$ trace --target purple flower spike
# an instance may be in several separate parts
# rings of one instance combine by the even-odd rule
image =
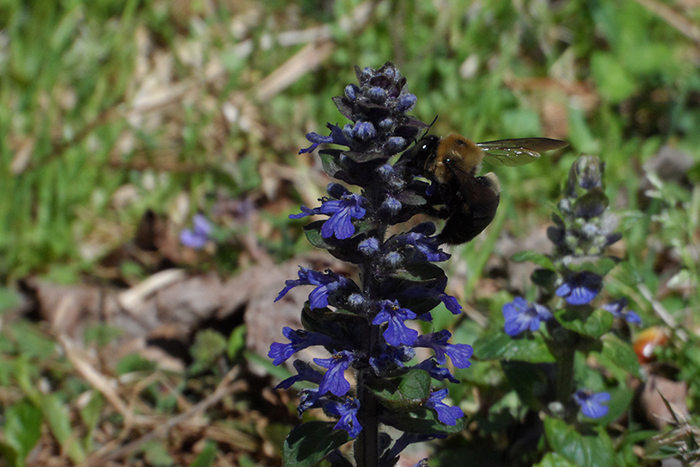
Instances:
[[[355,439],[362,429],[362,428],[356,416],[360,406],[360,401],[349,396],[342,405],[340,402],[331,401],[325,405],[325,409],[332,415],[339,416],[340,419],[333,429],[342,429],[348,432],[351,437]]]
[[[409,309],[400,308],[398,301],[383,301],[379,312],[375,317],[371,324],[379,325],[388,322],[388,326],[383,335],[387,343],[394,346],[398,346],[402,344],[411,345],[415,341],[418,336],[418,332],[407,327],[404,322],[409,319],[415,319],[417,315]]]
[[[536,303],[529,307],[526,300],[521,297],[516,297],[513,302],[507,303],[503,306],[502,311],[505,321],[504,331],[510,336],[513,337],[527,330],[534,331],[539,329],[541,322],[552,318],[551,312],[544,306]]]
[[[342,351],[337,353],[332,357],[328,359],[321,359],[317,358],[313,361],[320,366],[328,369],[324,376],[319,388],[319,394],[323,395],[329,391],[334,395],[339,397],[345,395],[350,389],[350,383],[344,378],[344,371],[348,369],[355,358],[352,353],[348,351]]]
[[[588,390],[579,390],[574,393],[573,397],[576,403],[580,405],[582,413],[587,417],[595,419],[605,416],[608,412],[609,408],[601,403],[609,401],[612,398],[608,392],[593,393]]]
[[[412,346],[417,347],[426,347],[432,349],[435,353],[435,359],[440,364],[446,364],[446,355],[449,355],[456,368],[467,368],[472,364],[469,360],[473,354],[473,348],[466,344],[448,344],[447,342],[451,335],[450,331],[444,330],[437,332],[423,335],[417,338]]]
[[[446,388],[433,393],[432,392],[428,400],[425,404],[426,407],[433,409],[437,412],[439,421],[447,425],[455,426],[458,419],[464,416],[462,410],[458,407],[453,407],[441,402],[448,394],[448,390]]]
[[[571,305],[584,305],[590,303],[598,294],[602,288],[602,277],[597,274],[585,271],[579,273],[570,275],[566,280],[556,291],[556,295],[560,297],[565,298],[567,303]]]
[[[180,236],[181,243],[186,246],[195,249],[202,249],[208,240],[212,230],[212,225],[206,218],[206,217],[200,214],[193,215],[193,230],[185,229],[181,231]]]
[[[604,309],[612,314],[616,318],[620,318],[625,320],[629,323],[638,325],[641,324],[641,319],[634,311],[630,310],[624,311],[628,303],[627,299],[625,297],[602,306]]]

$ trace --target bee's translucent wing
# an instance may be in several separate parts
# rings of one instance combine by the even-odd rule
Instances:
[[[488,156],[487,161],[493,163],[508,166],[516,166],[528,164],[536,160],[540,157],[540,152],[562,148],[568,145],[565,141],[547,138],[521,138],[519,139],[507,139],[476,143],[484,152]]]

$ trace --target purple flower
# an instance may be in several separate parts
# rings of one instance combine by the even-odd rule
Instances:
[[[529,307],[526,300],[521,297],[516,297],[513,302],[503,305],[502,312],[505,319],[505,324],[504,329],[507,334],[512,337],[517,335],[526,330],[535,331],[539,329],[541,321],[545,321],[553,317],[551,313],[545,306],[536,303]]]
[[[349,280],[329,270],[322,272],[315,271],[301,266],[298,275],[299,279],[285,281],[285,287],[278,295],[274,302],[279,300],[283,297],[293,288],[300,285],[316,285],[317,287],[310,293],[309,298],[311,309],[323,308],[328,306],[328,298],[330,294],[346,286]]]
[[[180,232],[180,239],[181,243],[186,246],[195,249],[202,249],[208,240],[212,230],[212,225],[206,218],[206,217],[200,214],[195,214],[193,217],[193,230],[185,229]]]
[[[330,135],[326,137],[320,135],[314,132],[308,133],[306,136],[307,140],[313,143],[310,147],[300,150],[298,154],[309,153],[314,151],[320,144],[325,143],[341,145],[350,147],[350,144],[343,134],[342,130],[336,125],[328,123],[327,126],[331,131]]]
[[[310,346],[321,345],[330,345],[334,342],[332,338],[323,334],[301,330],[294,331],[289,327],[283,327],[283,335],[289,339],[290,343],[286,344],[276,343],[272,343],[268,355],[273,361],[273,365],[279,365],[292,356],[293,354]]]
[[[399,237],[399,242],[404,244],[413,246],[420,255],[430,262],[438,262],[445,261],[451,257],[441,249],[440,250],[438,241],[433,237],[429,237],[421,232],[411,231]]]
[[[567,303],[571,305],[584,305],[590,303],[598,294],[602,288],[602,278],[600,275],[586,271],[573,274],[572,273],[556,291],[557,296],[565,298]]]
[[[455,426],[458,419],[464,415],[462,411],[459,407],[451,407],[441,401],[447,396],[448,391],[446,388],[433,393],[432,392],[428,400],[425,404],[426,407],[433,409],[437,412],[439,421],[447,425]]]
[[[472,364],[469,360],[473,353],[472,347],[466,344],[448,344],[447,341],[451,337],[451,333],[447,330],[443,330],[438,332],[423,335],[417,338],[412,346],[417,347],[426,347],[432,349],[435,353],[435,359],[440,364],[446,364],[446,355],[449,355],[455,367],[460,368],[467,368]]]
[[[453,383],[459,383],[460,381],[455,378],[450,372],[447,368],[440,367],[433,357],[425,360],[419,364],[410,368],[417,369],[427,371],[431,378],[435,379],[439,381],[447,380]]]
[[[403,322],[409,319],[414,319],[417,315],[409,309],[400,308],[397,301],[392,302],[387,300],[381,303],[381,309],[372,322],[372,324],[379,325],[388,321],[388,326],[383,335],[387,343],[394,346],[398,346],[402,344],[411,345],[418,336],[418,332],[407,327]]]
[[[295,383],[299,381],[309,381],[318,384],[322,381],[323,375],[314,369],[308,364],[301,360],[294,360],[294,366],[297,372],[297,375],[288,378],[279,383],[275,388],[278,389],[288,389]]]
[[[313,389],[309,388],[307,389],[303,389],[300,393],[300,401],[297,407],[298,415],[301,418],[304,412],[309,409],[319,406],[319,401],[326,399],[321,396],[318,389]]]
[[[580,405],[582,413],[589,418],[599,418],[605,416],[608,412],[609,408],[601,403],[609,401],[611,397],[608,392],[593,393],[588,390],[579,390],[574,393],[573,397],[576,403]]]
[[[444,292],[447,282],[447,277],[445,276],[437,282],[434,287],[427,287],[423,285],[412,286],[408,288],[403,292],[402,297],[409,298],[438,298],[452,314],[457,315],[461,313],[462,308],[455,297],[451,296]]]
[[[327,412],[332,415],[339,416],[340,418],[334,429],[344,429],[353,438],[357,437],[362,428],[357,418],[357,413],[360,406],[360,401],[352,397],[348,397],[343,404],[335,401],[329,401],[324,407]]]
[[[629,323],[634,324],[641,324],[641,319],[633,310],[622,311],[627,307],[628,303],[627,298],[624,297],[620,299],[612,302],[608,304],[603,305],[604,309],[612,314],[616,318],[620,318],[625,320]]]
[[[319,208],[310,209],[305,206],[301,206],[302,213],[288,216],[293,219],[298,219],[307,216],[318,214],[323,214],[332,216],[323,224],[321,230],[322,238],[329,238],[333,236],[340,240],[350,238],[356,231],[351,219],[360,219],[364,217],[366,211],[363,206],[365,202],[364,198],[359,195],[350,193],[344,193],[340,199],[325,200]]]
[[[313,361],[320,366],[328,369],[325,374],[319,387],[319,394],[323,395],[329,391],[334,395],[339,397],[345,395],[350,389],[350,383],[344,378],[344,371],[348,369],[354,359],[352,352],[346,351],[342,351],[335,354],[331,358],[325,359],[321,359],[317,358]]]
[[[404,346],[400,346],[396,347],[385,344],[382,344],[382,350],[378,357],[370,356],[369,362],[374,371],[377,376],[381,376],[385,374],[387,370],[398,367],[403,369],[404,363],[410,361],[415,355],[415,351],[412,347]]]

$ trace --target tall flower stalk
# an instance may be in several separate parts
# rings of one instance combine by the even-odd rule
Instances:
[[[485,360],[501,360],[506,375],[525,406],[537,414],[537,420],[544,420],[539,426],[547,441],[545,446],[575,465],[615,465],[615,448],[605,428],[597,425],[608,415],[613,417],[624,412],[632,397],[626,379],[629,375],[640,377],[639,365],[630,343],[625,341],[625,323],[638,325],[641,321],[635,312],[626,309],[627,301],[624,297],[603,304],[601,298],[606,277],[622,260],[607,254],[607,248],[622,237],[617,229],[617,217],[609,211],[603,183],[604,164],[595,156],[581,156],[572,166],[564,186],[563,195],[552,218],[554,223],[546,232],[554,247],[551,255],[528,251],[514,256],[515,261],[532,261],[539,266],[531,276],[537,287],[536,301],[530,302],[521,296],[503,305],[504,328],[481,337],[475,344],[479,357]],[[597,370],[586,365],[591,356],[609,368],[616,368],[615,377],[602,377]]]
[[[473,349],[467,344],[449,343],[450,333],[444,330],[421,335],[413,323],[432,320],[431,311],[442,302],[453,315],[462,312],[456,300],[444,292],[447,281],[444,271],[433,263],[447,260],[450,256],[441,249],[432,223],[422,223],[409,230],[388,235],[388,227],[407,221],[416,214],[436,212],[426,193],[429,187],[414,162],[411,146],[429,126],[406,113],[415,106],[416,97],[408,92],[405,79],[390,61],[379,68],[355,69],[359,83],[346,86],[344,95],[332,98],[340,113],[351,121],[342,126],[329,124],[330,135],[307,134],[312,145],[299,153],[310,153],[323,143],[342,147],[319,150],[325,172],[345,184],[331,183],[317,207],[301,206],[301,213],[289,216],[294,219],[314,215],[327,216],[304,227],[308,240],[316,247],[327,249],[335,257],[358,266],[357,281],[332,272],[300,268],[298,279],[288,280],[278,299],[294,287],[306,285],[314,286],[301,314],[304,330],[284,329],[288,343],[273,343],[269,355],[278,366],[300,350],[312,346],[323,346],[330,354],[329,358],[315,358],[312,364],[298,360],[293,363],[298,374],[282,382],[278,387],[287,388],[298,381],[311,382],[315,387],[302,390],[298,412],[319,408],[337,422],[305,422],[290,432],[283,449],[286,465],[312,465],[325,457],[334,465],[352,465],[337,448],[354,439],[354,465],[366,467],[393,466],[407,445],[461,430],[464,417],[462,410],[446,403],[447,389],[433,389],[431,381],[456,380],[446,367],[448,357],[456,368],[469,368]],[[421,362],[413,362],[418,346],[433,350],[433,356]],[[392,440],[381,427],[391,426],[405,435]],[[345,186],[360,187],[353,191]]]

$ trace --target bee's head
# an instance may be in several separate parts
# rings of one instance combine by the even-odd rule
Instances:
[[[420,139],[414,148],[413,153],[413,159],[417,167],[423,167],[431,160],[435,158],[438,146],[441,138],[435,135],[427,135]]]

